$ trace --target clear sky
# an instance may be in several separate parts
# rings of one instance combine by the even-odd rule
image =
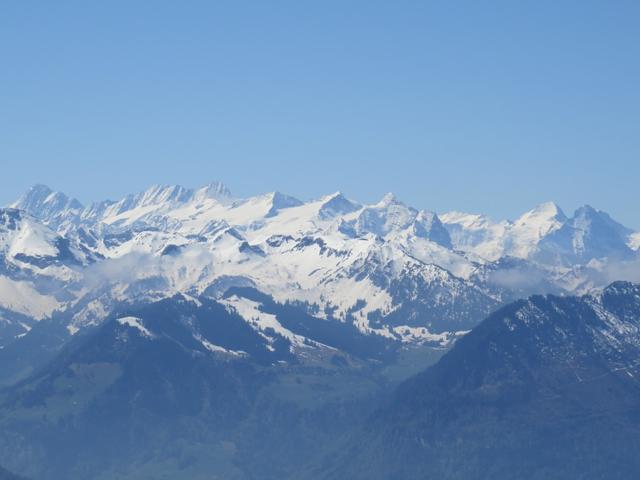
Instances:
[[[8,203],[34,182],[46,183],[84,201],[118,197],[159,182],[196,186],[218,178],[239,196],[278,190],[306,199],[339,190],[360,201],[375,201],[389,190],[416,207],[442,211],[457,209],[510,218],[542,201],[555,200],[569,212],[584,202],[607,211],[631,227],[640,228],[640,1],[632,0],[352,1],[194,1],[24,1],[0,1],[0,204]]]

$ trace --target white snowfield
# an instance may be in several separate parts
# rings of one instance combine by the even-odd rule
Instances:
[[[132,328],[138,332],[143,336],[149,338],[153,338],[153,334],[144,326],[142,319],[136,317],[130,316],[122,317],[117,319],[118,323]]]
[[[584,206],[570,218],[554,203],[544,203],[513,221],[494,222],[486,216],[456,212],[440,214],[407,206],[389,193],[377,204],[363,205],[337,193],[306,202],[275,192],[244,199],[235,199],[224,185],[215,182],[195,190],[177,186],[157,186],[117,201],[103,201],[87,206],[43,186],[35,186],[0,214],[0,258],[14,273],[0,272],[0,306],[42,319],[54,310],[75,309],[68,331],[74,332],[105,319],[113,302],[163,298],[179,293],[220,298],[228,286],[251,286],[281,302],[300,302],[312,309],[314,316],[333,321],[350,321],[363,333],[391,336],[405,342],[446,342],[468,328],[454,323],[446,330],[427,324],[384,324],[395,312],[415,321],[421,311],[454,308],[462,319],[467,304],[480,298],[496,306],[513,293],[552,287],[562,292],[581,292],[602,286],[622,273],[634,276],[639,255],[640,234],[623,227],[603,212]],[[254,302],[233,295],[224,300],[260,332],[269,327],[291,340],[293,345],[302,345],[305,339],[283,328],[275,317],[262,313]],[[126,323],[144,332],[142,324]],[[374,325],[370,320],[374,317],[383,319]]]

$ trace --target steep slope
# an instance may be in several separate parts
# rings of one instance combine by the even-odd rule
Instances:
[[[0,209],[0,346],[5,345],[13,337],[26,333],[36,321],[50,316],[54,310],[59,308],[74,297],[70,285],[81,277],[80,270],[93,260],[91,255],[84,251],[81,245],[70,241],[47,227],[23,211],[14,209]]]
[[[78,200],[69,198],[63,192],[55,192],[47,186],[39,184],[32,187],[17,200],[10,205],[11,208],[23,210],[32,216],[41,220],[47,225],[54,229],[59,228],[67,223],[76,221],[84,208]]]
[[[496,312],[460,341],[434,366],[402,385],[389,403],[370,418],[366,427],[356,433],[352,441],[333,458],[326,458],[323,466],[315,470],[313,478],[389,479],[446,478],[474,479],[541,478],[638,478],[640,462],[636,454],[640,439],[640,286],[619,281],[595,296],[575,297],[535,296],[508,306]]]
[[[353,324],[363,333],[413,343],[449,343],[503,303],[537,292],[580,293],[603,287],[621,270],[630,272],[638,258],[633,233],[602,212],[585,207],[569,218],[554,203],[544,203],[512,222],[493,223],[485,217],[446,213],[442,222],[437,214],[407,206],[390,193],[372,205],[363,205],[337,193],[304,202],[277,191],[244,199],[234,198],[224,185],[216,182],[194,190],[180,186],[156,186],[116,201],[104,201],[83,207],[63,194],[36,185],[15,203],[39,218],[17,210],[5,210],[19,216],[21,227],[4,240],[6,269],[0,272],[0,308],[36,319],[50,316],[55,309],[69,313],[69,333],[73,334],[101,323],[117,305],[156,300],[183,293],[220,299],[230,287],[252,287],[272,297],[279,303],[293,302],[314,317]],[[4,336],[8,339],[26,332],[14,321]]]
[[[541,240],[561,227],[568,219],[559,207],[551,201],[537,206],[530,211],[525,213],[514,222],[504,221],[497,223],[485,216],[453,212],[442,215],[442,219],[453,240],[454,247],[464,251],[472,252],[488,260],[493,261],[509,256],[526,259],[535,254],[538,245]]]
[[[76,250],[67,240],[52,230],[43,225],[34,218],[20,210],[14,209],[0,209],[0,255],[4,262],[21,269],[43,270],[49,267],[75,265],[79,264],[85,259],[80,251]],[[9,265],[5,265],[5,269],[11,268]]]
[[[86,338],[78,338],[52,363],[30,380],[2,395],[3,457],[13,466],[32,473],[39,478],[98,478],[98,474],[118,459],[128,466],[143,453],[142,445],[156,446],[174,429],[186,428],[196,421],[204,422],[208,431],[207,438],[213,448],[220,448],[218,435],[231,427],[244,416],[252,391],[261,384],[254,364],[244,360],[245,355],[259,364],[289,357],[288,341],[268,343],[239,317],[216,303],[200,304],[181,297],[116,315],[94,334]],[[32,446],[27,450],[21,448],[24,443]]]
[[[344,325],[347,335],[335,335],[329,329],[342,325],[304,317],[291,306],[281,306],[254,291],[234,291],[228,299],[243,298],[264,306],[254,314],[271,317],[271,324],[255,328],[232,307],[209,300],[179,296],[151,304],[129,307],[112,316],[92,333],[74,337],[62,353],[29,378],[0,392],[0,462],[41,479],[94,479],[219,478],[280,478],[296,469],[320,444],[334,442],[340,431],[370,411],[371,399],[377,395],[383,382],[364,359],[390,355],[391,343],[375,344],[352,326]],[[312,340],[296,346],[285,330]],[[319,344],[319,340],[342,342],[335,347]],[[292,355],[297,348],[302,355]]]
[[[609,258],[616,260],[632,258],[633,232],[615,221],[607,214],[588,205],[578,208],[572,217],[568,218],[556,204],[547,202],[524,214],[513,222],[504,221],[497,224],[487,217],[454,212],[441,215],[444,225],[451,235],[454,247],[461,250],[474,253],[490,261],[494,261],[507,256],[531,260],[546,265],[564,267],[581,264],[583,265],[594,259]]]
[[[570,225],[574,232],[573,236],[573,245],[578,261],[585,262],[593,259],[606,257],[627,258],[631,256],[631,252],[627,245],[629,236],[633,232],[615,221],[606,213],[587,205],[578,209],[571,220]]]
[[[73,233],[83,233],[84,243],[105,260],[85,271],[85,277],[77,282],[78,289],[99,279],[101,290],[88,289],[72,308],[85,304],[90,310],[80,311],[70,327],[72,332],[99,321],[95,313],[107,314],[113,301],[156,299],[179,292],[223,294],[219,286],[253,286],[282,302],[293,301],[306,305],[313,315],[355,323],[363,332],[432,342],[434,334],[448,334],[467,329],[499,303],[499,296],[464,280],[478,265],[445,247],[449,241],[446,231],[435,215],[414,210],[389,197],[373,207],[363,207],[337,194],[305,203],[277,193],[242,200],[220,199],[179,188],[152,189],[129,200],[102,217],[105,223],[79,228]],[[362,217],[389,218],[381,230]],[[444,317],[450,314],[457,319],[472,317],[467,323],[455,320],[449,330]],[[384,317],[398,311],[391,323],[384,322]],[[434,283],[432,288],[421,295],[421,287]],[[406,273],[413,279],[407,282],[399,281]],[[401,321],[406,314],[412,319],[408,324]],[[403,327],[416,328],[407,336]]]

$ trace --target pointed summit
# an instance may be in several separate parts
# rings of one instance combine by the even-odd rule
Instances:
[[[362,207],[360,205],[348,199],[340,192],[335,192],[335,193],[323,198],[323,203],[319,211],[319,217],[324,220],[330,219],[353,212]]]
[[[452,249],[452,243],[449,233],[444,226],[436,213],[431,211],[421,210],[414,221],[413,230],[416,236],[428,239],[446,248]]]
[[[19,203],[28,204],[32,203],[41,202],[49,196],[53,191],[49,186],[42,184],[35,184],[26,191],[15,203]]]
[[[600,230],[608,230],[622,236],[631,235],[632,231],[614,220],[610,215],[589,205],[584,205],[576,210],[571,220],[571,223],[574,228],[581,230],[586,230],[594,228],[598,228]]]
[[[155,205],[172,202],[173,203],[179,203],[188,201],[192,194],[192,192],[184,187],[179,185],[154,185],[136,196],[136,202],[137,206]]]
[[[193,196],[194,200],[198,201],[206,199],[211,199],[222,200],[231,198],[232,195],[229,189],[221,182],[213,181],[208,184],[200,188],[195,191]]]
[[[599,210],[590,205],[586,204],[576,209],[573,216],[574,219],[579,218],[593,218],[599,216],[605,216],[610,218],[606,213]]]
[[[541,203],[533,210],[542,213],[546,213],[548,214],[566,218],[566,216],[560,206],[556,203],[552,201],[549,201]]]
[[[356,220],[355,230],[359,236],[365,233],[372,233],[380,237],[384,237],[391,232],[398,232],[410,226],[415,220],[418,214],[417,210],[399,201],[393,193],[386,193],[379,203],[364,208]]]
[[[276,215],[280,210],[293,207],[299,206],[303,204],[303,202],[294,197],[276,191],[271,193],[266,196],[270,197],[271,207],[265,217],[272,217]]]
[[[610,257],[615,258],[626,258],[632,256],[632,251],[627,244],[632,231],[614,220],[605,212],[596,209],[588,205],[584,205],[576,210],[569,222],[573,232],[573,247],[577,256],[582,260],[588,260],[594,258]]]
[[[20,209],[25,211],[34,217],[55,228],[66,220],[71,220],[77,217],[83,209],[82,205],[78,200],[70,198],[63,193],[54,191],[48,186],[41,184],[36,184],[27,191],[17,200],[10,205],[10,207]]]
[[[558,229],[567,222],[568,218],[557,204],[553,202],[546,202],[537,206],[533,209],[525,213],[514,222],[515,227],[519,229],[525,229],[532,232],[534,236],[540,238]]]
[[[389,205],[401,203],[393,192],[387,192],[378,203],[376,206],[383,207],[389,206]]]
[[[567,217],[561,208],[554,202],[549,201],[540,204],[535,207],[521,216],[515,223],[534,220],[535,219],[540,219],[555,220],[562,223],[566,221]]]

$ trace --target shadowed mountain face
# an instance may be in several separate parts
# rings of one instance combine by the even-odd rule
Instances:
[[[279,319],[287,328],[283,335],[268,327],[258,334],[237,312],[209,299],[178,296],[147,305],[125,307],[92,332],[74,337],[62,352],[26,380],[0,392],[0,461],[6,461],[9,467],[41,479],[125,478],[129,479],[176,478],[279,478],[297,469],[321,443],[332,444],[347,426],[353,425],[369,412],[386,381],[373,366],[396,355],[400,343],[364,335],[351,325],[312,318],[292,305],[281,305],[252,289],[238,289],[228,292],[238,306],[243,299],[262,305],[256,314]]]
[[[312,471],[312,478],[398,479],[439,478],[481,479],[540,478],[636,478],[640,472],[640,460],[636,453],[640,445],[640,287],[626,283],[615,283],[597,297],[535,297],[509,305],[494,314],[461,340],[434,366],[403,384],[385,407],[378,410],[339,452]]]
[[[351,324],[365,334],[382,336],[413,344],[438,343],[445,347],[451,339],[467,331],[501,305],[534,293],[576,294],[603,287],[612,280],[637,278],[639,235],[617,223],[605,213],[585,205],[569,217],[553,202],[541,204],[513,221],[495,222],[481,215],[452,212],[440,215],[406,205],[390,193],[374,204],[363,205],[337,193],[304,202],[277,191],[248,198],[234,198],[224,185],[214,182],[196,190],[177,185],[155,186],[115,201],[102,201],[86,206],[43,185],[34,186],[8,208],[0,209],[0,346],[8,346],[14,339],[29,335],[34,322],[65,311],[69,335],[99,324],[112,314],[113,304],[151,302],[183,292],[197,297],[207,292],[219,299],[229,287],[252,287],[284,303],[295,303],[314,316]]]
[[[597,295],[580,297],[535,296],[500,309],[459,340],[438,363],[392,390],[388,370],[408,351],[393,343],[361,334],[352,326],[309,317],[294,305],[281,305],[252,288],[232,288],[220,302],[183,296],[120,310],[92,333],[76,336],[53,361],[24,381],[0,392],[0,463],[38,479],[153,479],[157,478],[306,479],[380,479],[457,478],[461,479],[636,478],[640,465],[636,455],[640,439],[640,286],[618,281]],[[285,330],[267,329],[257,334],[230,305],[259,305],[256,315],[277,319]]]
[[[30,379],[3,393],[1,399],[2,455],[16,470],[27,471],[37,478],[99,478],[100,472],[117,470],[119,462],[127,471],[135,470],[134,463],[166,442],[171,452],[179,451],[179,440],[187,436],[194,446],[200,441],[215,446],[221,441],[220,435],[245,417],[250,403],[260,385],[267,377],[261,378],[255,365],[289,355],[286,343],[268,350],[264,341],[238,317],[228,313],[214,303],[197,308],[182,299],[161,302],[138,311],[120,315],[86,338],[79,338],[43,370]],[[231,348],[240,346],[253,355],[255,363],[231,360],[241,355]],[[193,429],[200,433],[193,436],[185,435]],[[172,434],[177,436],[177,443],[171,443]],[[217,344],[210,342],[215,336]]]
[[[513,221],[494,222],[483,216],[452,212],[441,215],[409,207],[388,193],[380,202],[364,206],[337,193],[306,202],[276,192],[243,199],[234,198],[221,183],[194,190],[176,186],[158,186],[118,200],[85,205],[39,185],[8,208],[0,210],[0,385],[0,464],[43,480],[181,478],[198,479],[367,478],[530,478],[606,476],[605,466],[621,478],[637,471],[629,452],[637,446],[638,287],[618,282],[595,296],[569,297],[570,293],[595,292],[614,278],[637,278],[639,236],[592,207],[581,207],[569,218],[555,203],[542,204]],[[456,342],[454,348],[438,365],[403,385],[389,401],[393,386],[437,359]],[[494,311],[507,303],[540,291],[560,296],[535,296]]]

